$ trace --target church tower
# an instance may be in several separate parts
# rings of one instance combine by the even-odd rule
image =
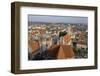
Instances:
[[[67,33],[68,37],[68,45],[72,45],[72,37],[73,33],[72,32],[72,28],[71,24],[68,24],[68,29],[67,27],[68,32],[67,30],[68,35]]]
[[[72,28],[71,24],[68,24],[68,34],[71,35],[72,35]]]

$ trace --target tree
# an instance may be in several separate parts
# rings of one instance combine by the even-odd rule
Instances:
[[[68,32],[64,31],[59,33],[59,37],[66,35],[67,33]]]

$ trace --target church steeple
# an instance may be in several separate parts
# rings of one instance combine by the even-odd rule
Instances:
[[[72,28],[71,24],[68,24],[68,34],[71,35],[72,35]]]
[[[67,45],[72,45],[72,38],[71,40],[72,36],[72,28],[71,24],[68,24],[67,31],[67,35],[64,36],[65,41],[63,42],[66,42]]]

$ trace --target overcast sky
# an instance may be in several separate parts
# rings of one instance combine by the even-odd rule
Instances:
[[[82,17],[68,16],[52,16],[38,15],[29,15],[28,17],[28,21],[35,22],[43,22],[56,23],[80,23],[87,24],[88,22],[88,18],[86,17]]]

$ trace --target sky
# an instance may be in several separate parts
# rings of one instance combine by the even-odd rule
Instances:
[[[75,24],[79,23],[86,24],[88,23],[88,17],[82,17],[68,16],[53,16],[47,15],[49,16],[45,15],[28,15],[28,21],[31,22],[41,22],[54,23],[75,23],[73,24],[77,23]]]

